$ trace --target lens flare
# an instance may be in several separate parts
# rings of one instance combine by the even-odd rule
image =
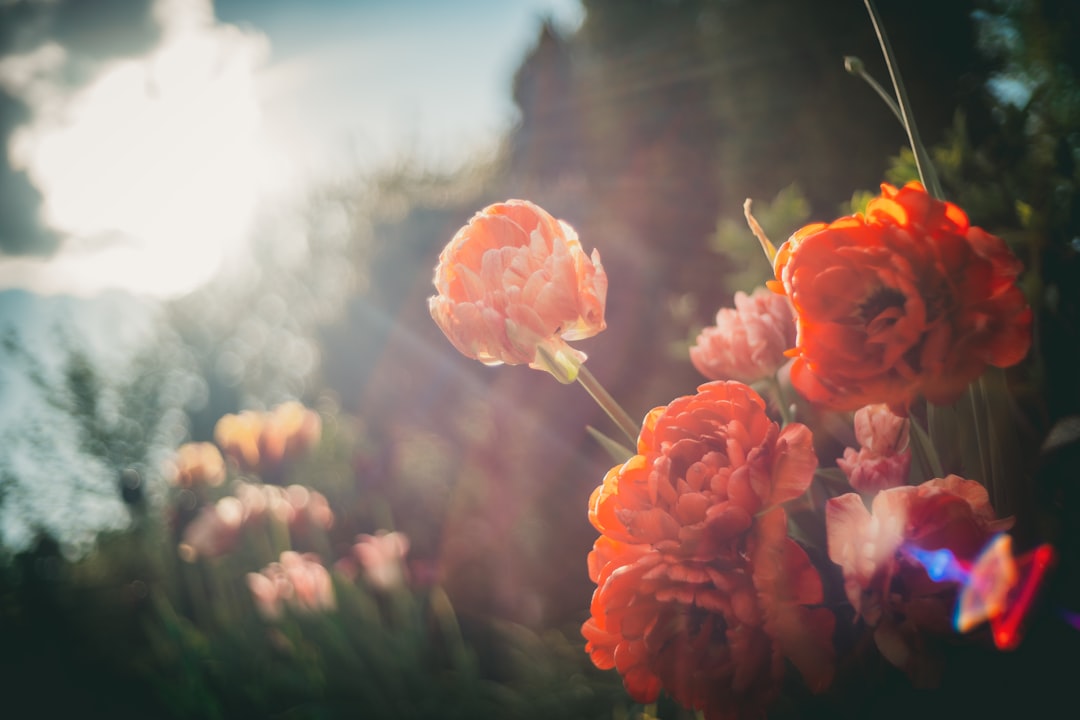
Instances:
[[[957,559],[949,549],[927,550],[911,545],[903,546],[902,552],[925,568],[929,577],[936,582],[953,582],[961,586],[954,622],[958,632],[967,632],[986,622],[990,622],[994,644],[1001,650],[1011,650],[1018,646],[1022,637],[1022,628],[1047,573],[1057,559],[1052,545],[1044,544],[1018,557],[1013,554],[1011,536],[999,533],[986,545],[972,564]]]

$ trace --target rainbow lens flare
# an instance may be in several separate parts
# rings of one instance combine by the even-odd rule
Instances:
[[[990,622],[994,644],[1001,650],[1015,649],[1021,640],[1023,623],[1032,608],[1035,597],[1056,557],[1052,545],[1044,544],[1019,557],[1013,556],[1011,536],[999,533],[986,545],[972,564],[957,559],[949,549],[927,550],[913,546],[903,547],[905,554],[922,565],[934,582],[953,582],[961,585],[954,623],[958,632],[967,632],[985,622]]]

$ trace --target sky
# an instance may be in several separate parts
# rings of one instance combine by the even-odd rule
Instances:
[[[515,119],[511,96],[512,76],[547,18],[570,30],[583,20],[579,0],[217,0],[0,0],[0,290],[21,287],[40,294],[93,295],[113,288],[160,299],[181,296],[209,280],[225,263],[244,254],[260,211],[297,202],[307,190],[342,174],[371,170],[403,157],[445,170],[490,147]]]

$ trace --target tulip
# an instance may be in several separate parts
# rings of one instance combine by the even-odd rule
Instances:
[[[607,281],[597,250],[587,257],[574,230],[528,200],[510,200],[485,207],[458,231],[440,255],[433,280],[438,294],[429,299],[430,314],[454,346],[463,354],[486,364],[527,364],[533,368],[548,371],[562,383],[573,383],[587,355],[569,346],[567,342],[591,337],[606,328],[604,315]]]

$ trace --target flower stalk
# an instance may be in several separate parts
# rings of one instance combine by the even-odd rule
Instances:
[[[872,0],[864,0],[868,12],[884,56],[885,62],[891,78],[898,103],[899,114],[913,151],[916,165],[920,178],[930,194],[937,199],[944,200],[944,194],[928,153],[920,137],[913,116],[910,103],[891,44]]]
[[[865,82],[875,91],[901,124],[904,125],[904,118],[902,113],[894,98],[865,70],[865,66],[859,57],[851,56],[845,56],[844,60],[845,68],[849,73],[858,77]]]
[[[943,466],[928,434],[915,419],[911,418],[909,423],[911,440],[914,449],[916,449],[919,455],[929,466],[929,470],[933,478],[944,478]]]
[[[636,446],[639,427],[630,416],[614,399],[586,367],[581,365],[576,379],[619,428],[630,442],[632,447]]]
[[[579,364],[566,382],[571,383],[576,379],[589,394],[613,421],[630,441],[631,446],[636,446],[639,426],[583,364]],[[551,367],[555,366],[556,360],[549,350],[543,343],[537,346],[537,356],[539,364]]]

